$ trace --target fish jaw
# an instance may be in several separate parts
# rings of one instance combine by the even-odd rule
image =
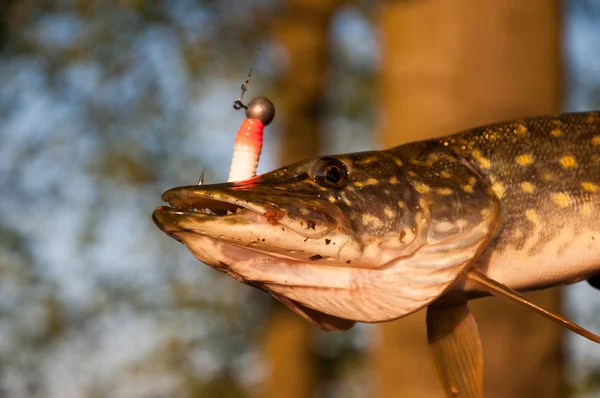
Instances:
[[[260,272],[266,267],[268,272],[274,271],[284,278],[276,265],[282,261],[293,261],[290,257],[286,260],[258,249],[252,250],[242,245],[226,242],[219,239],[225,237],[221,234],[217,238],[208,235],[203,229],[195,229],[194,223],[199,224],[198,219],[204,217],[208,224],[215,224],[214,220],[209,220],[207,216],[163,206],[156,209],[152,217],[157,226],[166,233],[178,241],[184,244],[197,259],[214,268],[228,275],[239,282],[247,284],[266,292],[281,302],[297,314],[316,326],[327,331],[344,331],[354,326],[355,321],[334,316],[302,304],[272,290],[262,281],[269,279]],[[246,222],[254,221],[252,230],[256,230],[256,225],[264,225],[268,231],[276,228],[265,217],[250,211],[244,211],[234,215],[220,217],[244,218]],[[256,270],[254,264],[261,264]],[[214,229],[209,230],[215,233]]]
[[[197,186],[197,185],[174,188],[167,191],[162,195],[162,199],[178,209],[191,211],[195,209],[201,210],[195,215],[203,215],[202,209],[207,208],[222,212],[226,211],[247,210],[262,215],[270,224],[286,227],[305,237],[313,238],[322,236],[337,227],[339,216],[335,207],[322,201],[317,201],[309,194],[293,196],[274,188],[253,183],[257,178],[234,183],[217,184]],[[219,222],[231,221],[231,223],[243,222],[243,219],[226,219],[219,218]],[[223,213],[218,215],[227,215]]]
[[[162,206],[155,211],[153,217],[159,228],[176,239],[183,231],[194,232],[186,235],[190,240],[195,236],[204,236],[236,247],[245,248],[255,253],[264,253],[272,257],[290,260],[334,264],[344,263],[359,256],[358,244],[354,240],[348,229],[336,221],[339,217],[338,210],[331,204],[309,198],[289,198],[270,191],[238,189],[238,184],[214,184],[201,187],[193,186],[176,188],[166,191],[162,198],[174,207]],[[208,214],[202,209],[211,209]],[[215,266],[214,262],[206,264]]]

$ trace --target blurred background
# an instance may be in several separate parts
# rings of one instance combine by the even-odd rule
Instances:
[[[164,189],[196,183],[204,167],[206,183],[226,181],[235,133],[244,116],[231,108],[259,47],[260,52],[246,98],[266,94],[278,108],[274,124],[268,126],[259,172],[319,154],[382,148],[500,120],[539,114],[600,108],[600,2],[593,0],[496,1],[440,0],[369,1],[313,0],[196,0],[4,0],[0,2],[0,397],[83,397],[294,397],[442,397],[429,360],[423,314],[382,325],[361,325],[344,334],[320,332],[265,295],[197,262],[185,248],[159,231],[149,219]],[[600,348],[526,311],[490,298],[471,303],[484,340],[486,397],[600,397]],[[561,311],[597,333],[600,329],[600,292],[583,283],[575,286],[533,294],[536,300]]]

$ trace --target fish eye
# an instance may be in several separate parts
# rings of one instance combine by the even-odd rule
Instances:
[[[348,177],[348,171],[346,165],[338,159],[332,158],[326,158],[321,161],[318,169],[314,174],[315,182],[322,186],[332,188],[340,188],[344,186]]]

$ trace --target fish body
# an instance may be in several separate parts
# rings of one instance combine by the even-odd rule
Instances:
[[[266,291],[307,319],[328,330],[347,329],[354,321],[377,322],[400,318],[450,295],[480,296],[482,288],[466,276],[473,269],[507,287],[523,291],[573,283],[600,274],[600,220],[597,216],[600,197],[600,116],[596,111],[525,119],[476,128],[450,136],[406,144],[390,149],[308,159],[241,182],[173,188],[162,196],[171,206],[157,207],[152,218],[163,231],[185,244],[197,258],[237,279]]]
[[[500,220],[493,238],[474,265],[490,278],[517,290],[530,290],[577,282],[600,272],[600,246],[596,240],[600,231],[600,169],[600,119],[598,113],[592,112],[529,119],[480,128],[441,141],[464,158],[486,182],[500,202]],[[472,289],[467,283],[466,290]]]

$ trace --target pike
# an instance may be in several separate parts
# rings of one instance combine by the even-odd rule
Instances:
[[[380,322],[398,319],[426,307],[428,339],[438,377],[447,396],[482,397],[483,356],[477,325],[467,306],[467,300],[491,294],[510,299],[600,344],[600,337],[532,302],[520,293],[588,280],[598,288],[600,277],[600,112],[587,112],[532,118],[485,126],[442,138],[410,143],[387,150],[318,157],[239,182],[174,188],[165,192],[161,198],[171,206],[159,206],[152,215],[159,228],[185,246],[201,261],[243,282],[269,293],[304,318],[325,330],[339,331],[351,328],[355,322]]]

